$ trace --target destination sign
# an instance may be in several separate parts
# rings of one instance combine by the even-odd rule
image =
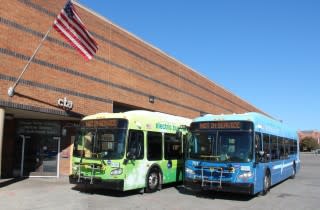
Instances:
[[[227,121],[223,121],[225,122],[204,122],[199,124],[199,128],[202,129],[240,129],[241,127],[241,122]]]
[[[81,125],[84,127],[89,127],[112,128],[125,128],[127,124],[126,121],[127,120],[115,119],[100,119],[96,120],[86,120],[81,122]]]
[[[191,125],[190,129],[193,130],[199,130],[197,129],[205,130],[209,129],[222,130],[251,130],[253,129],[253,125],[252,122],[244,121],[208,121],[206,122],[193,122]]]

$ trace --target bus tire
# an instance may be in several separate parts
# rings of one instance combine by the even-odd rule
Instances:
[[[271,183],[271,179],[269,171],[266,171],[265,176],[264,174],[263,185],[263,189],[261,193],[260,194],[264,196],[265,195],[270,191]]]
[[[293,170],[292,174],[290,178],[293,179],[295,178],[296,172],[296,165],[294,161],[293,166]]]
[[[146,192],[149,193],[155,192],[158,188],[159,190],[160,180],[160,174],[159,170],[155,169],[157,168],[152,168],[149,172],[147,176],[146,185]]]

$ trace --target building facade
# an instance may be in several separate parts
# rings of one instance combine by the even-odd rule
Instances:
[[[0,136],[0,159],[1,177],[24,176],[57,176],[69,174],[72,143],[76,132],[72,129],[83,116],[100,112],[118,112],[136,109],[153,110],[186,117],[193,118],[205,113],[219,114],[224,113],[241,113],[253,111],[262,112],[254,106],[206,78],[190,68],[92,11],[75,2],[76,8],[84,23],[98,43],[99,49],[93,60],[86,62],[55,30],[51,30],[46,40],[18,84],[13,97],[8,96],[7,90],[16,81],[24,67],[45,34],[52,25],[55,18],[65,4],[65,0],[48,1],[44,0],[2,0],[0,10]]]

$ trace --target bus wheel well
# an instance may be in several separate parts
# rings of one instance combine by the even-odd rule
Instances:
[[[265,172],[265,174],[269,177],[270,181],[270,186],[272,182],[271,177],[271,172],[270,168],[267,168]]]
[[[266,195],[270,189],[271,185],[271,173],[269,168],[268,167],[265,171],[263,178],[263,188],[261,192],[260,191],[260,195]]]
[[[157,190],[161,190],[162,186],[163,174],[161,169],[159,165],[157,164],[153,164],[148,170],[146,174],[146,192],[153,192]]]
[[[265,172],[266,175],[270,176],[271,173],[270,174],[270,169],[268,167]],[[272,177],[270,177],[270,178],[271,178]]]

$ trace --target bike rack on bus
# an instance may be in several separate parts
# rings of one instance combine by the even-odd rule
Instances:
[[[78,165],[78,171],[75,173],[78,175],[78,179],[77,182],[80,183],[81,179],[81,178],[85,178],[85,176],[82,176],[81,173],[81,166],[88,165],[90,165],[91,169],[90,184],[93,184],[93,179],[95,176],[95,174],[96,170],[100,170],[103,169],[103,164],[92,163],[92,164],[81,163],[81,160]]]
[[[234,169],[233,168],[227,169],[222,168],[224,167],[201,167],[201,178],[202,182],[201,185],[202,187],[206,186],[206,183],[210,183],[210,188],[214,187],[213,186],[213,183],[218,183],[218,188],[222,188],[222,182],[223,174],[227,174],[234,173]],[[213,178],[211,181],[209,177],[204,175],[204,171],[206,170],[209,170],[210,172],[210,177],[214,177],[214,173],[220,173],[219,178],[219,180],[214,180]]]

